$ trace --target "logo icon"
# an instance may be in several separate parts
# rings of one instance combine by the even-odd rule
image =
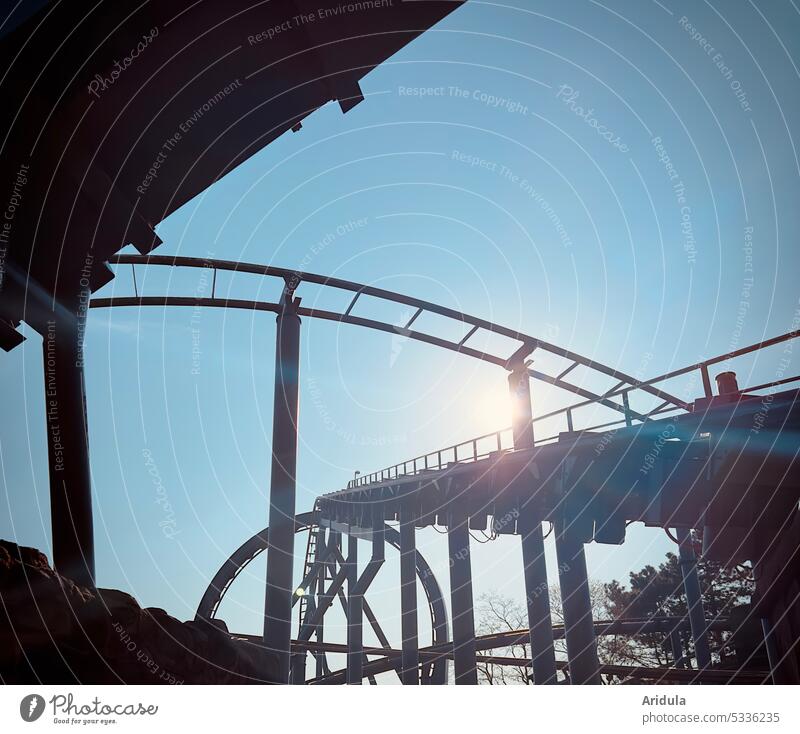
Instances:
[[[45,699],[41,696],[37,694],[28,694],[22,700],[20,706],[20,714],[22,719],[27,722],[32,722],[37,720],[43,714],[45,707]]]

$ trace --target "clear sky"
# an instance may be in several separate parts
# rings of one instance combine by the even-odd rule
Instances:
[[[365,101],[345,115],[331,103],[157,226],[164,243],[157,252],[275,264],[370,283],[451,306],[543,338],[644,378],[790,330],[798,305],[798,161],[800,13],[794,2],[710,1],[469,2],[362,80]],[[189,619],[210,577],[230,552],[267,523],[275,318],[267,313],[146,309],[91,311],[87,330],[86,361],[99,585],[129,590],[141,602]],[[317,495],[340,488],[353,476],[508,425],[505,373],[468,358],[361,328],[304,321],[302,344],[298,511],[310,509]],[[28,342],[0,359],[1,384],[21,386],[3,396],[0,426],[0,536],[50,551],[40,337],[28,329]],[[625,546],[589,546],[590,573],[597,579],[622,578],[671,549],[662,532],[632,526]],[[521,564],[517,538],[502,538],[473,550],[476,594],[493,589],[522,598]],[[220,612],[234,630],[258,632],[263,604],[263,564],[254,564]],[[208,294],[207,272],[151,272],[138,274],[140,293]],[[389,562],[368,597],[391,632],[399,626],[398,566]],[[219,275],[217,294],[273,300],[278,282]],[[776,359],[770,354],[735,364],[742,385],[774,380]],[[417,540],[447,589],[446,539],[428,529]],[[365,301],[355,312],[399,323],[412,314]],[[300,289],[305,304],[344,308],[347,296]],[[101,293],[133,294],[129,268]],[[536,411],[559,403],[553,392],[534,384]]]

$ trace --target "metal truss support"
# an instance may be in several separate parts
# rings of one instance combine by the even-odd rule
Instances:
[[[602,684],[592,614],[592,609],[583,541],[571,530],[569,521],[562,519],[556,522],[556,545],[570,678],[571,684]]]
[[[541,521],[528,507],[522,507],[517,529],[521,537],[533,673],[534,684],[555,684],[557,679],[547,574]],[[512,403],[513,436],[515,449],[533,448],[534,442],[532,403],[528,370],[521,357],[511,364],[511,372],[508,379]]]
[[[325,562],[322,571],[317,581],[317,595],[320,599],[324,596],[325,592],[326,575],[329,574],[331,579],[335,578],[336,563],[335,559],[330,559]],[[315,670],[316,677],[320,677],[326,673],[326,658],[324,652],[317,652],[315,656],[316,665]],[[314,632],[317,642],[324,643],[324,615],[316,626]],[[330,531],[329,537],[327,542],[336,550],[340,544],[340,535],[334,531]],[[325,545],[325,528],[318,528],[317,555]]]
[[[265,646],[278,654],[278,679],[285,683],[289,682],[291,635],[291,618],[293,589],[293,578],[298,410],[300,321],[297,311],[300,299],[295,299],[287,287],[281,303],[282,308],[277,318],[276,350],[269,522],[269,547],[267,558],[264,640]]]
[[[400,515],[400,557],[402,654],[401,677],[402,683],[406,685],[417,685],[419,681],[419,654],[417,604],[416,549],[415,542],[415,520],[411,498],[406,498],[401,502]]]
[[[54,567],[63,575],[84,586],[94,587],[95,569],[91,484],[82,346],[82,339],[77,319],[72,313],[54,314],[54,318],[48,322],[43,339],[44,380],[53,550]],[[67,311],[66,307],[58,306],[60,311]]]
[[[691,529],[686,528],[676,528],[676,536],[679,546],[679,560],[687,603],[688,614],[698,668],[702,670],[710,666],[711,662],[711,655],[707,636],[705,616],[701,590],[697,570],[697,560],[692,541]]]
[[[358,589],[358,580],[357,537],[352,534],[348,536],[348,555],[346,560],[347,574],[347,685],[362,685],[364,656],[363,649],[363,606],[362,597]]]
[[[477,669],[470,553],[470,539],[467,516],[452,514],[448,528],[448,539],[450,570],[452,621],[453,633],[453,656],[455,672],[455,684],[477,685]]]
[[[312,527],[308,530],[316,536],[313,565],[308,575],[301,583],[305,600],[307,605],[304,616],[301,608],[300,617],[314,614],[316,610],[315,592],[318,590],[320,598],[324,595],[324,583],[330,551],[325,542],[325,529]],[[306,671],[306,651],[293,651],[291,661],[291,682],[295,685],[305,685]],[[318,642],[324,642],[321,631],[322,619],[319,625],[315,626],[314,633]],[[320,669],[319,658],[324,658],[324,653],[315,650],[313,655]],[[299,601],[304,601],[299,597],[293,597],[293,606]]]

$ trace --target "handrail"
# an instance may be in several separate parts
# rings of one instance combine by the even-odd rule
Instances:
[[[506,450],[510,451],[514,448],[502,449],[500,435],[512,431],[510,427],[481,436],[395,464],[380,470],[350,480],[347,485],[348,489],[402,476],[412,476],[421,472],[417,469],[420,462],[425,462],[424,469],[443,470],[449,462],[442,462],[442,456],[449,456],[452,451],[454,463],[467,463],[489,457],[494,451],[478,455],[475,448],[476,443],[493,436],[497,436],[497,451]],[[696,370],[706,371],[709,366],[754,352],[796,338],[800,335],[800,331],[793,331],[686,367],[649,379],[647,383],[652,384],[686,374]],[[576,409],[636,388],[638,384],[621,391],[610,391],[593,400],[589,400],[532,417],[533,423],[564,414],[567,416],[567,430],[572,433],[572,420],[571,413]],[[800,374],[741,389],[740,393],[744,394],[772,388],[800,381]],[[631,423],[626,418],[582,428],[583,431],[595,431]],[[645,414],[647,418],[682,409],[677,406],[663,404]],[[458,460],[458,448],[471,445],[474,449],[473,455]],[[534,440],[534,446],[544,445],[558,439],[558,434]],[[438,458],[436,465],[430,467],[427,458],[434,456]],[[408,465],[412,465],[413,471],[405,470]],[[706,392],[705,397],[714,397]],[[405,471],[399,473],[401,466]]]

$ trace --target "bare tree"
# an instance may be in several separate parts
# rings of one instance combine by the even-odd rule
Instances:
[[[686,611],[681,572],[675,554],[667,554],[666,561],[657,568],[648,565],[640,571],[629,574],[629,586],[624,586],[617,581],[606,583],[595,581],[589,582],[592,616],[596,620],[646,620],[662,616],[685,617]],[[722,614],[732,614],[747,608],[753,591],[753,583],[748,574],[749,569],[725,569],[716,564],[701,560],[698,566],[707,616],[712,619]],[[662,667],[673,663],[663,632],[619,635],[602,635],[597,638],[598,656],[601,663],[649,667]],[[528,629],[527,613],[524,603],[493,591],[479,597],[476,607],[479,634],[490,634]],[[520,665],[501,665],[484,660],[478,664],[480,682],[496,685],[533,683],[530,661],[530,647],[522,636],[522,643],[492,650],[493,655],[520,659]],[[713,653],[717,661],[733,655],[730,634],[717,632],[710,635]],[[551,615],[556,628],[564,623],[560,591],[558,585],[549,588]],[[679,640],[686,658],[692,655],[690,635],[683,631]],[[555,643],[556,659],[566,660],[566,645],[562,635]],[[604,683],[625,683],[625,678],[603,675]]]

